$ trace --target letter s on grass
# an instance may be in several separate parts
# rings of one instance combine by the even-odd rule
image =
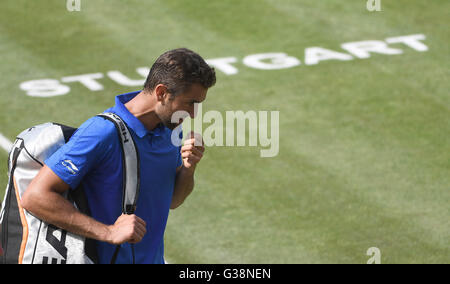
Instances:
[[[24,90],[28,96],[35,97],[49,97],[65,95],[70,92],[70,88],[66,85],[61,84],[58,80],[52,79],[43,79],[39,80],[26,81],[20,84],[20,89]]]

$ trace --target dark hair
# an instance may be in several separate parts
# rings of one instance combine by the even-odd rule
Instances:
[[[215,70],[209,66],[201,56],[191,50],[184,48],[180,48],[165,52],[156,60],[151,69],[144,85],[144,90],[151,91],[159,84],[163,84],[168,88],[168,92],[174,96],[178,94],[186,91],[195,83],[201,84],[205,88],[211,88],[216,82]]]

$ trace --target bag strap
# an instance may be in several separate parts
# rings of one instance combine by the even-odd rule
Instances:
[[[140,173],[139,156],[137,147],[128,128],[119,116],[113,113],[102,113],[97,116],[103,117],[113,122],[117,130],[120,139],[122,153],[123,175],[123,185],[122,208],[122,213],[127,214],[134,214],[136,208],[136,204],[139,193],[140,181]]]
[[[97,115],[109,120],[115,125],[120,139],[122,154],[123,176],[122,214],[134,214],[136,208],[136,204],[140,188],[140,170],[139,155],[137,147],[127,126],[117,114],[111,113],[104,113]],[[111,264],[115,263],[120,249],[120,245],[117,245],[111,260]],[[133,264],[135,263],[134,250],[134,246],[132,245]]]

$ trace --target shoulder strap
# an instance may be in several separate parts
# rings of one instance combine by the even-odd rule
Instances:
[[[125,214],[134,214],[136,208],[136,204],[139,193],[140,181],[140,170],[138,150],[129,130],[127,126],[119,116],[113,113],[104,113],[97,115],[113,122],[117,130],[122,148],[123,180],[122,212]]]
[[[136,208],[136,204],[139,193],[140,181],[140,167],[138,149],[127,126],[119,116],[113,113],[104,113],[97,115],[109,120],[114,124],[117,130],[122,150],[123,180],[122,210],[122,213],[127,214],[134,214]],[[110,263],[115,264],[121,246],[117,244]],[[131,245],[132,249],[133,265],[135,262],[134,245]]]

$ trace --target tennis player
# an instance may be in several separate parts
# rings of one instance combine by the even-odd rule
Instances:
[[[194,172],[204,153],[204,145],[195,146],[192,132],[182,147],[171,144],[171,133],[182,121],[175,123],[171,122],[172,114],[178,111],[184,111],[194,118],[194,104],[204,102],[208,89],[214,85],[216,80],[214,69],[209,66],[200,55],[188,49],[182,48],[166,52],[159,57],[153,65],[145,83],[143,90],[120,95],[115,98],[115,106],[105,111],[115,113],[120,116],[129,127],[138,149],[140,164],[140,191],[135,215],[121,215],[122,191],[122,165],[121,148],[115,127],[111,122],[100,117],[94,117],[83,123],[68,142],[46,161],[43,168],[32,182],[22,198],[22,206],[40,219],[73,233],[97,240],[97,250],[100,263],[110,263],[116,245],[122,244],[116,263],[131,263],[133,256],[136,263],[164,263],[164,233],[170,209],[178,208],[194,188]],[[92,216],[82,214],[60,194],[81,184],[83,184]],[[130,245],[134,244],[134,254]]]

